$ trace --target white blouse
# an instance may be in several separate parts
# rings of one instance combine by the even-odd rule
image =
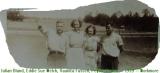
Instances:
[[[97,43],[101,40],[96,36],[90,36],[92,37],[86,36],[85,47],[86,50],[95,51],[97,50]]]

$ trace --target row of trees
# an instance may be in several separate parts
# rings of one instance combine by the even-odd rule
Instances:
[[[105,25],[110,23],[113,27],[121,29],[123,28],[128,31],[143,32],[158,32],[158,24],[159,22],[158,17],[155,17],[154,14],[151,14],[148,9],[145,9],[142,11],[143,15],[144,16],[140,16],[138,12],[132,13],[131,11],[127,13],[129,14],[124,15],[119,11],[115,13],[112,14],[112,16],[107,16],[109,15],[101,13],[97,14],[94,18],[91,14],[86,15],[84,19],[85,22],[87,23],[91,23],[95,25],[105,26]]]

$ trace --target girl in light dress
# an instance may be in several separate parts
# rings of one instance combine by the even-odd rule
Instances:
[[[96,35],[95,37],[96,31],[96,29],[94,25],[89,25],[86,29],[85,31],[86,33],[85,50],[85,64],[87,69],[96,69],[97,67],[97,63],[98,57],[97,48],[99,41],[99,39]]]
[[[74,29],[71,31],[67,32],[68,38],[68,47],[66,51],[67,52],[66,57],[67,64],[67,68],[74,68],[74,69],[76,68],[85,69],[86,65],[85,67],[84,51],[84,40],[85,42],[84,32],[80,31],[80,29],[82,25],[81,21],[79,20],[73,20],[71,23],[71,27]]]

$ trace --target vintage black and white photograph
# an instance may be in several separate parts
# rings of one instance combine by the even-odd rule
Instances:
[[[93,69],[91,70],[100,69],[118,70],[135,69],[139,69],[144,67],[151,63],[154,59],[158,51],[158,29],[159,19],[154,9],[150,7],[143,3],[136,0],[127,0],[123,1],[116,1],[94,4],[86,6],[82,6],[72,10],[70,9],[59,10],[41,11],[26,11],[33,8],[12,8],[2,11],[6,13],[6,24],[4,27],[6,39],[10,54],[11,54],[16,62],[20,67],[29,68],[57,68],[80,69]]]

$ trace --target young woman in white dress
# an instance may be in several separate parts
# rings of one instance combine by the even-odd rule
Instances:
[[[75,68],[73,69],[78,68],[82,69],[83,68],[84,70],[85,66],[84,53],[84,40],[85,42],[84,32],[80,31],[80,29],[82,25],[81,21],[79,20],[73,20],[71,23],[71,27],[73,28],[71,32],[70,30],[67,34],[68,36],[68,47],[66,51],[67,52],[66,56],[67,64],[67,68]]]
[[[97,67],[97,63],[98,57],[97,48],[99,41],[99,39],[96,35],[95,37],[96,31],[96,29],[94,25],[89,25],[86,29],[85,31],[86,33],[85,50],[85,63],[87,68],[90,69],[96,69]]]

